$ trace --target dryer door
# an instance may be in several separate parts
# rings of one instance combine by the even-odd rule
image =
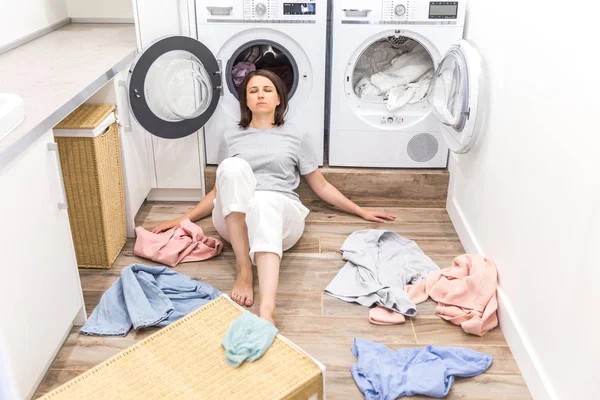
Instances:
[[[441,131],[450,150],[456,153],[465,153],[469,151],[476,140],[479,130],[482,108],[480,104],[483,87],[483,74],[480,55],[476,48],[466,40],[460,40],[457,44],[453,45],[439,65],[432,80],[427,97],[434,113],[441,123]]]
[[[215,57],[206,46],[193,38],[181,36],[170,36],[158,40],[142,52],[130,68],[128,80],[128,97],[132,113],[142,127],[152,134],[162,138],[172,139],[183,138],[201,129],[213,114],[219,101],[221,90],[221,74]]]

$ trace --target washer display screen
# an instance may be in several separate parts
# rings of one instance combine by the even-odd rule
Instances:
[[[315,15],[316,11],[316,3],[283,3],[284,11],[284,15]]]
[[[458,2],[430,2],[429,13],[429,19],[453,19],[457,18]]]

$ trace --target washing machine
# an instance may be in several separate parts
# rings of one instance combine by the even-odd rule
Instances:
[[[475,46],[462,38],[465,18],[466,0],[450,1],[406,0],[333,0],[331,80],[331,105],[329,125],[329,165],[336,166],[403,168],[433,168],[446,167],[450,151],[461,153],[468,152],[476,140],[481,120],[484,80],[480,55]]]
[[[327,4],[325,0],[282,1],[276,0],[212,0],[194,2],[196,36],[172,35],[159,38],[143,50],[130,70],[128,85],[130,104],[133,115],[146,131],[161,138],[177,139],[186,137],[204,128],[206,164],[216,164],[221,134],[228,128],[236,127],[240,118],[238,86],[249,71],[262,68],[270,70],[281,77],[288,91],[289,105],[286,120],[300,127],[308,133],[318,160],[323,161],[326,57]]]

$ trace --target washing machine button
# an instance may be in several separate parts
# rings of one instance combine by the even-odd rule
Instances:
[[[394,9],[394,13],[398,16],[401,16],[405,14],[406,12],[406,8],[404,5],[398,4],[400,5],[396,5]]]
[[[264,3],[258,3],[255,7],[255,11],[257,15],[263,15],[266,13],[267,9]]]
[[[387,120],[388,123],[392,123],[394,122],[394,118],[392,117],[388,117]]]

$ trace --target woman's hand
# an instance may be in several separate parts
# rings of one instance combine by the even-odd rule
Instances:
[[[159,233],[165,231],[174,227],[178,227],[181,222],[184,219],[180,218],[177,218],[179,219],[176,219],[164,222],[159,225],[152,230],[152,233]]]
[[[311,189],[316,193],[318,197],[330,204],[346,212],[357,215],[368,221],[381,222],[385,222],[386,218],[388,220],[394,221],[396,217],[383,211],[369,210],[364,210],[337,190],[332,184],[328,182],[320,171],[318,169],[304,176]]]
[[[396,220],[396,217],[383,211],[375,210],[366,210],[362,209],[358,214],[360,217],[368,221],[381,222],[379,223],[385,222],[386,219],[392,221]]]

